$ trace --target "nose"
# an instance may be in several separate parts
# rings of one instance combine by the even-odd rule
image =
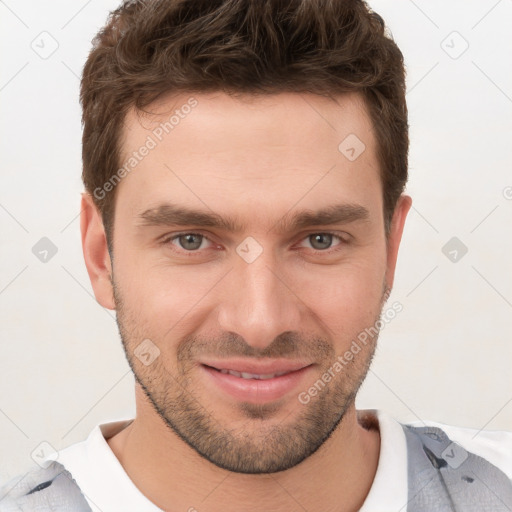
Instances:
[[[235,260],[234,268],[227,277],[224,288],[226,295],[219,308],[218,320],[220,329],[238,334],[252,347],[262,350],[269,346],[276,337],[287,331],[296,331],[300,329],[301,311],[305,308],[305,304],[299,297],[291,276],[275,259],[270,251],[264,251],[256,260],[249,263],[241,258]]]

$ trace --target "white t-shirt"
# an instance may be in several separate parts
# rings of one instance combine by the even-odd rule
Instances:
[[[133,419],[122,419],[96,426],[86,440],[74,444],[53,454],[48,455],[47,459],[57,460],[71,473],[88,502],[93,512],[163,512],[145,497],[133,483],[110,448],[106,440],[126,427]],[[405,435],[401,424],[384,412],[379,410],[359,411],[377,418],[381,438],[379,459],[377,470],[372,486],[360,512],[396,512],[405,510],[408,499],[407,451]],[[512,480],[512,432],[496,431],[483,431],[446,425],[434,422],[415,422],[410,424],[416,426],[435,426],[444,430],[450,439],[460,445],[466,450],[484,458],[499,468]]]

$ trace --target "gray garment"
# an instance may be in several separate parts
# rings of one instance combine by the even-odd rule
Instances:
[[[406,436],[408,457],[408,497],[407,512],[512,512],[512,483],[504,472],[483,458],[467,451],[449,439],[442,429],[435,427],[414,427],[402,425]]]
[[[23,477],[19,476],[9,481],[0,488],[0,512],[92,512],[78,485],[62,464],[54,461],[45,468],[37,468],[30,471]]]
[[[465,450],[459,445],[452,442],[442,430],[436,427],[414,427],[402,425],[406,436],[408,459],[408,497],[407,512],[512,512],[512,483],[501,470],[486,460]],[[0,489],[0,512],[92,512],[78,486],[68,471],[59,462],[53,462],[46,468],[37,468],[21,478],[12,479]]]

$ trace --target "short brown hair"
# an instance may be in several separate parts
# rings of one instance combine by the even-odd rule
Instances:
[[[385,227],[388,232],[396,203],[407,182],[408,138],[407,108],[405,98],[405,73],[402,53],[387,32],[382,18],[360,0],[128,0],[110,14],[106,24],[93,39],[93,47],[84,66],[80,94],[83,116],[82,178],[87,192],[91,194],[102,216],[110,249],[113,233],[115,187],[107,194],[95,193],[119,170],[121,150],[120,145],[124,119],[130,107],[140,111],[162,95],[173,93],[222,91],[231,94],[273,94],[283,92],[312,93],[329,97],[346,92],[361,92],[366,101],[376,138],[383,193]]]

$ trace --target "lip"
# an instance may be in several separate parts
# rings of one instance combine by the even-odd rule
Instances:
[[[292,372],[296,371],[312,364],[310,362],[302,361],[279,360],[261,361],[249,361],[241,359],[220,359],[218,360],[209,360],[201,361],[201,364],[221,370],[221,369],[232,370],[241,373],[247,373],[263,375]]]
[[[222,392],[239,401],[261,404],[279,400],[294,391],[298,392],[306,387],[304,381],[307,375],[311,372],[314,365],[294,362],[275,361],[264,364],[252,363],[240,361],[231,361],[229,362],[218,362],[212,365],[206,363],[198,365],[209,385],[213,385]],[[220,372],[219,369],[228,369],[240,372],[265,375],[286,371],[286,374],[263,380],[257,379],[247,379]]]

